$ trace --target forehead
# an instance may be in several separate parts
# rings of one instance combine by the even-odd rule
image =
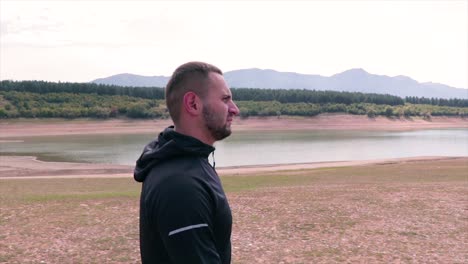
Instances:
[[[227,94],[231,95],[231,92],[223,76],[217,73],[211,72],[210,71],[208,78],[208,83],[209,93],[211,94],[215,93],[216,94]]]

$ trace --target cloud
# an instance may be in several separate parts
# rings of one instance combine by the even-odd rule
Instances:
[[[406,75],[422,81],[433,81],[466,87],[467,53],[467,27],[467,1],[170,1],[1,1],[0,14],[1,52],[2,73],[17,76],[32,74],[22,69],[27,66],[23,54],[28,54],[31,60],[42,60],[46,58],[56,58],[57,63],[74,65],[78,63],[89,64],[83,67],[83,74],[101,76],[105,73],[91,72],[93,67],[97,70],[115,73],[123,72],[150,72],[154,74],[166,74],[179,64],[194,59],[210,61],[226,70],[255,67],[314,74],[330,75],[352,68],[360,67],[375,73],[391,75]],[[44,71],[43,76],[54,76],[56,68],[47,70],[45,63],[32,72]]]

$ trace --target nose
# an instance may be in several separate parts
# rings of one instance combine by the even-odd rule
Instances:
[[[231,102],[231,104],[229,108],[229,113],[235,116],[239,115],[240,111],[236,104],[233,102]]]

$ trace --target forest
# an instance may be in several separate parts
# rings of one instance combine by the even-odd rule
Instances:
[[[133,87],[126,87],[88,83],[61,83],[38,81],[0,81],[0,118],[115,118],[119,117],[136,118],[169,118],[165,104],[163,88]],[[241,112],[241,117],[258,116],[312,116],[324,113],[347,113],[357,115],[397,117],[405,117],[420,116],[429,120],[431,116],[453,116],[468,117],[468,99],[450,99],[411,97],[402,98],[390,95],[329,91],[301,90],[271,89],[231,88],[233,97]]]

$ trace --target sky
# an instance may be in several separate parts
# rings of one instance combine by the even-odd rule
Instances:
[[[0,0],[0,80],[39,80],[69,82],[87,82],[100,78],[122,73],[129,73],[150,76],[161,75],[170,76],[176,67],[186,62],[195,60],[208,62],[217,66],[225,72],[238,69],[255,68],[329,76],[354,68],[361,68],[370,73],[391,76],[404,75],[421,82],[436,82],[460,88],[468,88],[468,0],[425,0],[325,1],[159,1],[118,1],[106,0],[92,1],[62,0],[48,1]]]

